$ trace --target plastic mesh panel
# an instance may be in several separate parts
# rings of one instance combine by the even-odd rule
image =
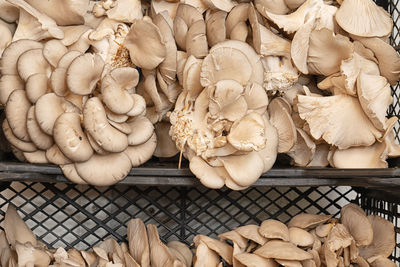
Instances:
[[[118,185],[106,188],[67,184],[17,183],[3,184],[0,193],[0,225],[2,225],[3,216],[8,203],[13,203],[17,208],[24,219],[40,240],[50,247],[74,247],[78,249],[86,249],[110,236],[120,241],[126,240],[126,225],[130,219],[136,217],[140,218],[146,223],[156,224],[164,241],[180,240],[189,244],[197,233],[213,236],[244,224],[253,223],[260,224],[264,219],[275,218],[285,222],[295,215],[301,212],[338,214],[340,207],[355,199],[358,194],[349,187],[319,187],[279,188],[263,187],[253,188],[240,192],[225,189],[221,190],[211,190],[203,187],[193,188],[161,187],[139,187]]]

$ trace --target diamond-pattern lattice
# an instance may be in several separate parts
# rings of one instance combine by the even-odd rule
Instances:
[[[340,207],[355,199],[357,195],[350,187],[302,187],[296,188],[282,187],[278,188],[264,187],[256,187],[240,192],[226,189],[218,190],[212,190],[201,187],[192,188],[176,187],[141,187],[120,185],[104,188],[69,184],[14,183],[8,184],[0,184],[0,226],[8,203],[14,204],[28,225],[41,240],[50,247],[74,247],[80,249],[86,249],[111,236],[121,241],[126,239],[126,227],[129,220],[136,217],[140,218],[146,223],[156,224],[163,240],[181,240],[190,244],[195,234],[203,234],[215,237],[219,234],[241,225],[252,223],[259,224],[264,220],[270,218],[275,218],[285,222],[295,215],[302,212],[338,214]]]

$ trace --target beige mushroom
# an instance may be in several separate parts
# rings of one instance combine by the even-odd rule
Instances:
[[[10,144],[19,150],[26,152],[33,152],[37,150],[37,147],[31,142],[26,142],[19,139],[14,135],[6,118],[2,123],[2,128],[4,135]]]
[[[17,67],[18,73],[25,82],[32,75],[38,73],[42,73],[46,75],[46,76],[50,76],[51,69],[49,64],[43,55],[43,49],[31,49],[21,54],[17,62]]]
[[[93,97],[88,99],[84,107],[83,114],[83,124],[85,128],[91,136],[96,143],[102,148],[110,152],[121,152],[125,150],[128,146],[128,139],[127,135],[123,133],[111,126],[107,120],[105,110],[98,97]]]
[[[28,99],[24,90],[14,90],[10,95],[6,104],[6,117],[8,121],[10,127],[14,135],[19,139],[26,142],[30,142],[31,140],[28,133],[27,126],[27,115],[30,108],[30,103]]]
[[[207,236],[201,235],[196,235],[193,240],[193,242],[197,245],[200,243],[204,243],[208,248],[214,251],[224,259],[228,264],[232,264],[233,262],[233,247],[224,242],[214,239],[211,238]]]
[[[156,226],[148,223],[147,228],[149,243],[150,249],[151,247],[150,256],[151,266],[157,267],[168,266],[172,266],[173,263],[175,259],[174,258],[167,246],[160,240]]]
[[[72,163],[70,159],[65,156],[61,151],[57,145],[58,144],[53,144],[50,148],[46,150],[46,157],[49,162],[54,164],[61,165],[71,164]]]
[[[132,24],[129,32],[126,37],[124,44],[129,51],[130,57],[133,63],[138,66],[142,68],[150,70],[155,68],[165,59],[166,55],[166,47],[161,33],[158,27],[154,23],[143,20],[135,20]]]
[[[79,175],[76,170],[75,165],[72,163],[68,164],[59,165],[64,175],[67,179],[73,183],[78,184],[87,184]]]
[[[53,136],[48,135],[42,131],[36,119],[35,112],[35,106],[31,106],[27,114],[27,120],[26,124],[28,133],[31,141],[35,144],[36,147],[43,150],[47,150],[48,149],[53,145],[54,141],[52,137]]]
[[[288,227],[280,221],[272,219],[267,219],[269,220],[264,220],[260,226],[259,231],[259,232],[262,236],[268,239],[280,239],[284,241],[288,241],[290,240],[290,236]]]
[[[389,257],[392,253],[396,245],[394,228],[393,223],[379,216],[375,215],[369,215],[368,220],[372,226],[373,231],[373,235],[372,242],[367,246],[359,247],[359,251],[360,255],[364,258],[370,263],[372,263],[377,260],[381,257]]]
[[[169,134],[169,132],[171,125],[169,122],[158,122],[154,127],[155,127],[155,131],[157,138],[157,146],[154,152],[154,156],[159,157],[172,157],[176,155],[179,151],[176,146],[175,142],[172,139]],[[145,128],[142,125],[141,128]],[[154,126],[151,124],[152,128]],[[128,138],[129,140],[129,135]]]
[[[287,230],[289,230],[289,241],[297,246],[304,247],[310,247],[313,245],[314,241],[314,237],[308,232],[300,228],[296,227],[291,227]]]
[[[381,257],[378,258],[372,262],[370,264],[371,267],[396,267],[396,264],[391,260],[387,258]]]
[[[267,259],[258,255],[250,253],[240,253],[242,254],[237,254],[235,255],[235,259],[236,259],[243,264],[248,267],[278,267],[278,263],[277,263],[272,259]]]
[[[32,104],[36,103],[37,100],[43,95],[50,92],[49,88],[48,87],[48,78],[45,74],[41,73],[37,73],[35,74],[31,74],[26,81],[25,88],[27,97]]]
[[[23,90],[25,86],[24,82],[21,79],[18,75],[2,75],[0,79],[0,103],[4,105],[5,105],[11,93],[16,90]]]
[[[240,248],[246,248],[248,244],[248,240],[237,232],[238,231],[233,230],[233,231],[226,232],[218,235],[218,237],[222,240],[230,240]]]
[[[303,229],[307,229],[314,228],[319,225],[326,222],[327,221],[332,218],[333,215],[318,215],[301,213],[295,216],[289,221],[288,225],[289,229],[291,227],[297,227]]]
[[[373,230],[371,222],[370,222],[362,209],[357,205],[351,203],[341,208],[341,222],[349,231],[349,232],[355,240],[358,246],[367,246],[372,243],[373,237]]]
[[[226,12],[230,12],[231,10],[235,5],[234,1],[230,0],[203,0],[203,1],[208,7],[212,9],[221,10]]]
[[[142,144],[134,146],[128,146],[126,150],[124,152],[129,158],[133,167],[135,167],[139,166],[149,160],[152,156],[156,148],[157,143],[157,139],[155,133],[153,133],[151,137],[145,142]]]
[[[6,211],[4,218],[4,229],[8,242],[14,250],[19,242],[21,244],[29,243],[34,246],[36,246],[37,242],[35,235],[33,233],[18,214],[16,208],[11,204],[9,204]]]
[[[364,1],[360,2],[360,1],[351,0],[349,1],[343,1],[335,16],[337,22],[343,29],[349,33],[359,36],[368,37],[381,37],[389,35],[392,30],[393,22],[389,14],[383,8],[376,5],[372,0]],[[357,9],[357,14],[355,17],[353,11]]]
[[[263,245],[269,240],[260,234],[258,225],[252,225],[248,224],[250,225],[241,226],[235,229],[234,231],[238,232],[241,236],[258,244]]]
[[[40,248],[35,248],[31,243],[27,243],[23,244],[24,243],[17,242],[15,245],[15,250],[17,254],[18,260],[18,266],[31,266],[44,267],[49,266],[49,265],[51,261],[50,255]]]
[[[223,11],[218,11],[212,12],[212,10],[207,18],[206,16],[206,28],[207,40],[210,47],[211,47],[220,42],[225,41],[226,37],[226,26],[225,21],[228,14],[227,12]]]
[[[271,240],[266,243],[261,247],[254,252],[255,254],[265,258],[277,259],[286,260],[295,260],[300,261],[310,259],[312,259],[313,256],[309,253],[297,247],[293,244],[285,241],[277,240]]]
[[[219,267],[220,259],[217,253],[214,251],[208,248],[208,247],[205,243],[200,241],[197,245],[196,248],[196,253],[193,259],[193,266],[196,267]]]
[[[149,267],[150,265],[150,260],[149,243],[145,225],[142,220],[138,219],[131,219],[128,224],[127,228],[127,232],[129,245],[129,251],[134,260],[144,267],[146,266]]]

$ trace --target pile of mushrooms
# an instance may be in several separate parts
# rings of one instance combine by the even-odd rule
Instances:
[[[127,228],[127,235],[128,243],[123,242],[119,243],[111,237],[107,239],[87,251],[82,251],[72,248],[67,251],[63,248],[51,249],[47,248],[44,244],[37,240],[35,235],[28,227],[18,214],[14,206],[9,205],[4,220],[4,231],[0,231],[0,265],[4,267],[15,267],[13,266],[26,267],[34,266],[41,267],[90,267],[94,266],[103,267],[161,267],[165,266],[184,267],[190,267],[192,262],[192,252],[186,245],[178,241],[171,241],[165,244],[160,240],[156,226],[151,224],[145,225],[141,219],[133,219],[129,221]]]
[[[388,168],[387,158],[400,156],[400,146],[395,143],[394,127],[398,118],[386,118],[386,112],[392,101],[390,86],[396,84],[400,76],[400,55],[387,43],[393,27],[391,16],[371,0],[360,1],[286,0],[267,1],[165,0],[142,1],[138,0],[67,1],[51,0],[46,6],[40,0],[1,0],[0,5],[0,30],[4,32],[0,47],[1,60],[0,101],[5,107],[6,119],[3,123],[3,130],[17,158],[33,163],[51,163],[59,165],[67,178],[74,182],[98,185],[110,185],[123,179],[133,166],[139,166],[153,156],[161,157],[184,156],[190,161],[189,167],[203,185],[212,188],[228,187],[237,191],[248,187],[273,166],[278,154],[287,154],[294,165],[303,167]]]
[[[276,267],[280,266],[299,267],[345,267],[349,266],[368,267],[393,267],[397,265],[388,258],[396,247],[394,225],[382,217],[375,215],[366,215],[360,207],[354,204],[348,204],[341,209],[340,219],[336,219],[329,215],[299,214],[292,218],[287,225],[273,219],[264,220],[261,225],[251,225],[241,226],[231,231],[218,235],[219,240],[202,235],[198,235],[193,239],[196,246],[194,261],[194,267],[210,267],[225,266],[223,262],[234,267]]]

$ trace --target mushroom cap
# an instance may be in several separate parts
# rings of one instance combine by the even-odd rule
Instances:
[[[127,23],[131,23],[136,19],[142,19],[143,17],[142,11],[141,2],[140,0],[117,0],[114,6],[108,10],[106,12],[108,18]]]
[[[15,90],[21,89],[22,90],[24,89],[25,85],[22,79],[17,75],[2,75],[0,78],[0,103],[4,105],[5,105],[11,93]]]
[[[131,26],[130,30],[125,39],[124,44],[129,51],[130,57],[132,61],[135,65],[148,70],[154,69],[165,59],[166,55],[166,47],[161,33],[159,28],[154,24],[150,22],[143,20],[134,20]]]
[[[210,47],[211,47],[220,42],[225,41],[226,37],[226,23],[225,25],[226,18],[228,13],[224,11],[218,11],[214,12],[210,12],[209,16],[206,20],[206,28],[207,40]]]
[[[122,152],[118,153],[113,153],[106,155],[93,154],[91,158],[85,162],[75,163],[75,167],[79,176],[86,182],[89,184],[97,186],[108,186],[116,183],[120,181],[125,178],[128,174],[132,166],[129,157],[125,153]]]
[[[376,142],[370,146],[365,146],[353,147],[343,150],[339,149],[331,150],[332,154],[330,160],[331,165],[337,168],[388,168],[388,163],[386,162],[387,154],[386,146],[384,143]]]
[[[37,150],[33,152],[23,152],[24,157],[29,163],[38,164],[44,164],[49,163],[45,155],[45,151],[41,150]]]
[[[240,119],[235,121],[232,125],[229,133],[227,137],[228,142],[235,148],[238,150],[251,152],[252,151],[258,151],[264,148],[266,140],[265,135],[265,128],[264,121],[261,115],[257,113],[253,112],[248,114]],[[249,129],[253,129],[250,132]]]
[[[43,48],[43,44],[39,42],[32,40],[23,39],[12,42],[5,50],[2,55],[0,63],[0,67],[2,75],[18,75],[17,66],[17,62],[20,56],[25,52],[29,50],[34,49]]]
[[[16,207],[11,204],[9,204],[6,211],[4,218],[4,229],[8,242],[11,246],[11,247],[15,249],[18,243],[22,244],[29,243],[35,246],[38,243],[34,234],[25,223],[22,219],[17,212]]]
[[[224,266],[220,264],[220,259],[217,253],[214,251],[208,248],[208,246],[203,242],[199,242],[197,245],[196,249],[196,253],[193,259],[193,262],[194,266],[204,266],[220,267]]]
[[[146,227],[141,219],[135,218],[137,219],[132,219],[128,222],[127,229],[127,233],[129,245],[129,252],[133,259],[142,266],[150,266],[150,252],[148,236],[146,231]]]
[[[394,226],[393,223],[379,216],[375,215],[369,215],[368,220],[372,226],[373,232],[373,236],[372,243],[367,246],[359,247],[359,252],[361,256],[371,263],[377,260],[381,257],[389,257],[393,252],[396,246]]]
[[[316,150],[316,145],[309,135],[306,132],[299,128],[296,128],[297,134],[297,136],[295,144],[291,150],[287,153],[293,160],[295,165],[298,166],[308,166],[308,165],[314,157]],[[327,153],[326,151],[326,155],[328,154],[329,150],[329,148]]]
[[[295,260],[288,260],[276,259],[276,262],[283,266],[288,267],[301,267],[305,266],[299,261]]]
[[[68,164],[64,164],[59,166],[61,169],[65,177],[70,181],[75,184],[87,184],[79,175],[76,170],[75,165],[72,163]]]
[[[48,135],[42,131],[36,119],[35,112],[35,106],[31,106],[27,114],[27,119],[26,124],[28,133],[30,138],[37,148],[41,149],[42,150],[46,150],[50,148],[54,143],[52,136]]]
[[[340,219],[342,224],[346,227],[358,246],[367,246],[372,243],[373,237],[373,230],[371,222],[368,219],[364,211],[356,204],[351,203],[341,208],[341,217]]]
[[[349,33],[359,36],[368,37],[381,37],[389,35],[393,27],[393,22],[389,13],[382,8],[378,6],[371,0],[359,1],[361,0],[345,0],[340,6],[335,16],[336,20],[340,27]],[[354,14],[354,10],[357,10],[357,15]]]
[[[308,69],[311,74],[316,74],[328,76],[332,74],[337,73],[340,69],[340,65],[342,60],[349,58],[354,49],[352,44],[348,37],[338,34],[334,35],[333,31],[326,28],[322,28],[321,30],[313,30],[310,35],[310,39],[309,44],[307,61],[308,65]]]
[[[191,266],[192,262],[193,255],[192,252],[187,245],[181,242],[177,241],[171,241],[167,243],[168,248],[171,250],[171,249],[175,249],[178,253],[182,255],[183,257],[182,259],[178,259],[183,263],[187,265],[185,266]]]
[[[10,127],[7,119],[4,119],[2,124],[2,128],[4,135],[9,143],[16,148],[24,152],[33,152],[37,150],[37,147],[31,142],[26,142],[19,139],[14,135]]]
[[[53,135],[53,130],[54,124],[56,120],[62,113],[67,112],[79,112],[79,109],[74,105],[68,101],[64,100],[64,98],[58,96],[53,93],[47,93],[39,98],[36,103],[35,108],[35,116],[41,128],[45,133],[49,135]]]
[[[50,163],[56,164],[59,165],[64,165],[72,163],[70,159],[65,156],[61,151],[57,145],[58,144],[53,144],[50,148],[46,150],[46,157]]]
[[[10,95],[6,104],[6,108],[5,108],[7,120],[14,135],[19,139],[26,142],[30,142],[31,140],[28,133],[27,128],[27,116],[29,109],[31,105],[26,95],[25,90],[14,90]]]
[[[23,244],[24,243],[17,242],[15,246],[15,250],[17,254],[18,260],[18,265],[21,266],[28,266],[31,264],[35,266],[49,266],[51,259],[50,255],[43,249],[39,248],[35,248],[31,243],[27,243]]]
[[[204,58],[208,53],[208,47],[206,33],[206,26],[205,21],[202,19],[193,23],[189,28],[187,32],[186,39],[186,45],[185,43],[186,50],[188,55],[192,55],[196,57],[197,58]]]
[[[76,113],[68,112],[60,115],[55,122],[53,130],[53,136],[55,141],[62,153],[70,159],[75,162],[82,162],[88,160],[93,154],[93,150],[88,140],[81,127],[81,120],[80,115]]]
[[[305,74],[309,73],[307,62],[308,54],[310,39],[310,35],[314,27],[314,21],[310,20],[299,28],[296,32],[292,40],[291,45],[291,57],[294,64],[301,73]]]
[[[363,44],[366,48],[370,49],[378,60],[378,65],[381,75],[387,78],[389,83],[392,85],[396,85],[400,77],[400,57],[395,49],[389,44],[379,38],[357,38],[357,40]]]
[[[152,136],[154,131],[154,127],[152,123],[144,116],[138,116],[132,119],[131,119],[127,122],[132,130],[132,133],[128,135],[128,145],[133,146],[145,143]]]
[[[28,77],[34,74],[39,73],[45,74],[46,76],[50,76],[51,69],[50,65],[47,61],[43,55],[43,50],[40,48],[36,49],[33,49],[26,51],[19,56],[17,63],[17,67],[18,73],[23,80],[27,81]]]
[[[338,95],[326,97],[303,96],[299,94],[297,105],[300,117],[306,121],[310,127],[310,132],[314,139],[318,140],[322,137],[328,144],[337,145],[341,150],[353,146],[368,145],[372,145],[376,139],[381,137],[382,133],[377,130],[373,125],[362,109],[358,99],[351,96],[343,95]]]
[[[84,107],[83,112],[83,121],[84,127],[91,136],[100,147],[107,151],[112,152],[121,152],[125,150],[128,146],[128,139],[126,135],[113,127],[109,124],[107,119],[105,110],[100,100],[96,97],[91,97],[93,98],[88,99]]]
[[[28,77],[26,81],[25,88],[27,97],[32,104],[36,103],[37,100],[43,95],[49,92],[48,83],[48,78],[45,74],[41,73],[37,73]]]
[[[53,67],[57,67],[59,61],[68,51],[67,47],[62,43],[62,41],[55,39],[48,41],[44,44],[43,51],[43,55],[46,59]]]
[[[248,267],[278,267],[278,263],[277,263],[272,259],[268,259],[257,255],[252,253],[246,253],[248,252],[244,253],[241,253],[234,256],[236,260],[237,260],[245,266]]]
[[[211,9],[221,10],[226,12],[230,12],[235,5],[236,3],[231,0],[203,0],[204,3]]]
[[[169,122],[160,122],[155,125],[155,128],[151,123],[151,127],[154,127],[157,138],[157,146],[154,152],[154,156],[159,157],[172,157],[176,155],[179,151],[176,146],[175,142],[174,142],[169,134],[169,132],[171,125]],[[129,135],[128,138],[129,140]]]
[[[395,267],[398,265],[391,260],[387,258],[382,257],[378,257],[377,259],[370,263],[370,266],[373,267]]]
[[[273,99],[268,106],[269,120],[273,126],[277,129],[279,138],[278,149],[278,153],[285,153],[289,151],[295,144],[297,136],[296,128],[288,110],[285,108],[285,104],[282,98],[278,97]]]
[[[151,265],[154,266],[172,266],[173,261],[174,263],[174,258],[172,254],[166,245],[160,240],[156,225],[151,224],[147,224],[147,230],[149,242],[149,245],[151,249],[150,252],[150,257]]]
[[[226,232],[218,235],[218,237],[222,240],[230,240],[235,244],[241,248],[246,248],[248,244],[248,240],[237,232],[238,231],[233,230],[233,231]]]
[[[271,240],[266,243],[255,251],[255,254],[265,258],[277,259],[288,260],[298,260],[300,261],[310,259],[314,258],[310,253],[303,250],[297,247],[293,244],[289,242],[278,240]]]
[[[193,242],[197,245],[202,242],[210,249],[214,251],[224,259],[228,264],[232,264],[233,262],[233,250],[232,246],[231,246],[226,243],[222,241],[211,238],[207,236],[201,235],[196,235],[193,240]]]
[[[313,235],[306,231],[300,228],[296,227],[291,227],[287,230],[289,230],[289,236],[290,242],[296,245],[296,246],[305,247],[311,247],[314,243],[314,239]]]
[[[144,163],[151,158],[156,148],[157,144],[157,139],[155,133],[153,133],[151,137],[144,143],[139,145],[133,146],[128,146],[126,150],[124,152],[129,158],[133,167],[135,167],[139,166]]]
[[[228,14],[225,21],[226,33],[226,38],[234,39],[231,37],[233,36],[230,36],[234,28],[241,22],[246,22],[248,19],[248,12],[249,4],[247,3],[241,3],[237,5],[236,5]]]
[[[307,229],[314,228],[319,225],[326,222],[327,221],[332,218],[333,215],[321,215],[307,214],[303,213],[295,216],[289,221],[288,225],[289,229],[291,227],[297,227],[303,229]]]
[[[225,177],[219,170],[219,168],[214,167],[210,166],[206,161],[204,161],[201,157],[195,156],[191,158],[189,163],[189,167],[191,171],[200,181],[203,185],[209,188],[218,189],[223,187],[225,183]]]
[[[77,57],[72,61],[67,70],[67,84],[70,91],[75,94],[82,95],[86,95],[91,94],[96,87],[98,81],[100,80],[104,65],[104,62],[100,55],[96,54],[86,53]]]
[[[238,232],[241,236],[258,244],[263,245],[267,242],[268,239],[267,239],[260,234],[258,225],[253,225],[249,224],[247,225],[241,226],[235,229],[234,231]]]
[[[267,93],[261,85],[257,83],[246,84],[248,85],[245,88],[243,96],[246,101],[248,110],[248,112],[254,111],[260,114],[264,114],[267,108],[269,101]]]
[[[272,219],[268,219],[263,221],[261,225],[260,224],[259,232],[262,236],[268,239],[280,239],[284,241],[289,241],[290,239],[288,227],[280,221]]]

